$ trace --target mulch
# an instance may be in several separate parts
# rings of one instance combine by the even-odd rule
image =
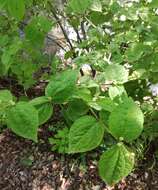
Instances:
[[[62,155],[51,151],[50,146],[48,143],[41,140],[39,144],[36,144],[32,142],[16,136],[11,132],[7,128],[0,135],[0,190],[113,190],[111,189],[120,190],[158,190],[158,170],[155,169],[151,170],[144,168],[139,168],[135,170],[132,174],[125,179],[121,181],[118,185],[112,188],[108,187],[98,176],[97,165],[94,158],[93,152],[88,154],[82,158],[80,158],[80,155]]]
[[[148,156],[148,160],[137,165],[140,166],[134,170],[128,177],[122,180],[119,184],[114,187],[107,186],[99,177],[97,167],[98,153],[95,151],[83,155],[79,154],[75,155],[60,154],[56,152],[52,152],[47,138],[53,135],[48,129],[49,124],[47,124],[40,129],[39,134],[39,142],[37,145],[31,141],[21,138],[12,133],[9,129],[4,129],[0,134],[0,190],[158,190],[158,169],[157,164],[151,169],[147,163],[149,162],[152,166],[152,157]],[[0,89],[10,89],[13,94],[17,97],[24,95],[23,89],[14,80],[0,79]],[[45,83],[39,83],[33,88],[25,92],[31,98],[43,95]],[[55,122],[60,119],[58,108],[55,107],[53,121],[50,122]],[[151,150],[149,154],[153,154]]]

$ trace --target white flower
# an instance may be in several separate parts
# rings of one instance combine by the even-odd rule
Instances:
[[[92,69],[90,65],[88,64],[83,64],[81,68],[85,76],[86,75],[91,75]]]
[[[110,29],[106,28],[105,27],[105,31],[107,34],[111,34],[112,31]]]
[[[151,92],[153,96],[158,96],[158,84],[153,84],[149,86],[150,90],[150,92]]]
[[[151,29],[151,26],[149,25],[146,27],[149,29]]]
[[[158,9],[156,9],[155,14],[158,15]]]
[[[125,15],[121,15],[120,17],[120,21],[124,21],[122,22],[126,21],[126,16]]]
[[[127,4],[128,7],[132,7],[133,5],[133,3],[131,2]]]

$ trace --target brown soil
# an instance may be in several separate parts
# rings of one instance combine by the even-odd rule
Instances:
[[[76,155],[62,155],[51,151],[51,148],[48,142],[48,137],[54,135],[48,129],[47,123],[39,132],[39,137],[40,141],[37,145],[31,141],[26,140],[15,135],[7,129],[4,129],[0,135],[0,190],[158,190],[158,170],[155,166],[152,170],[146,162],[142,162],[136,170],[129,176],[125,179],[120,182],[117,186],[109,188],[100,178],[98,174],[97,167],[98,154],[96,151],[83,155],[80,154]],[[14,81],[6,79],[7,80],[0,80],[0,89],[6,88],[11,90],[16,97],[20,97],[24,94],[23,89]],[[30,98],[42,95],[45,83],[41,83],[32,88],[25,92]],[[55,108],[55,113],[53,119],[50,123],[60,120],[58,108]],[[152,152],[151,150],[147,160],[152,165],[153,161],[152,156]]]
[[[31,142],[18,137],[13,134],[6,128],[0,136],[0,190],[108,190],[112,189],[121,190],[154,190],[158,189],[158,170],[155,169],[151,170],[143,168],[138,169],[133,173],[121,182],[114,188],[107,187],[103,181],[99,178],[97,169],[95,161],[93,161],[94,153],[90,153],[84,157],[85,160],[81,159],[79,155],[72,156],[68,155],[61,155],[50,151],[50,147],[47,142],[41,141],[38,145]]]

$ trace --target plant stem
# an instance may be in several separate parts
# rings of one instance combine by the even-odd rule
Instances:
[[[91,107],[90,110],[93,116],[98,120],[98,116],[97,115]]]

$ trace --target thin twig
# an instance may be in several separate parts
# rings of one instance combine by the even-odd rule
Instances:
[[[63,26],[62,27],[62,22],[61,24],[60,20],[57,15],[55,10],[54,9],[54,8],[50,2],[48,2],[51,8],[51,11],[54,17],[58,23],[62,31],[65,38],[70,46],[71,50],[75,51],[74,50],[73,45],[72,44]]]
[[[90,23],[94,28],[96,28],[98,27],[94,24],[92,23],[94,22],[90,21],[86,16],[85,18],[89,24]]]
[[[81,24],[81,30],[83,35],[83,39],[86,40],[87,40],[87,35],[85,30],[84,21],[82,21]],[[89,47],[87,46],[88,47],[83,48],[87,50],[88,53],[89,51]]]
[[[50,34],[48,34],[50,35],[46,37],[51,40],[51,41],[57,45],[66,52],[67,50],[61,45],[60,44],[59,42],[58,44],[58,40],[60,39],[56,38],[58,39],[53,39],[54,36]]]
[[[81,24],[81,28],[84,40],[86,40],[87,39],[85,30],[84,25],[84,21],[82,21]]]
[[[78,42],[82,42],[82,40],[78,31],[75,27],[73,27],[74,31],[75,31],[77,36]]]
[[[82,40],[80,36],[79,32],[73,25],[72,27],[74,30],[77,36],[78,42],[82,42]],[[67,21],[68,21],[67,17],[63,14],[61,12],[60,15]],[[71,19],[71,17],[68,18]]]

